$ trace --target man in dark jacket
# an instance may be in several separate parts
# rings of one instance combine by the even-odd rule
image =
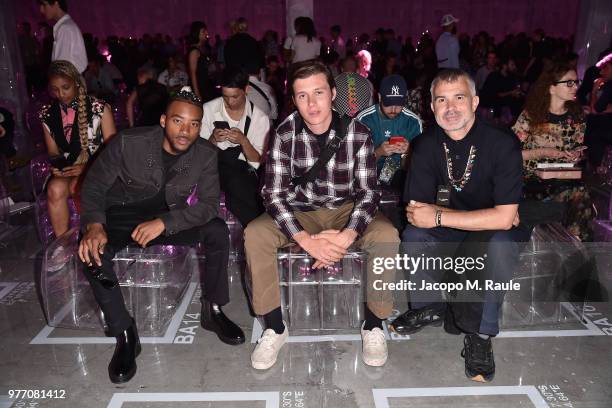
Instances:
[[[204,328],[215,332],[222,341],[229,344],[244,343],[243,331],[223,314],[220,306],[229,302],[227,271],[229,247],[228,228],[218,217],[219,187],[216,147],[199,137],[202,114],[202,103],[192,92],[180,91],[170,102],[158,126],[131,129],[118,134],[102,152],[88,172],[83,186],[81,224],[84,235],[79,246],[79,257],[87,266],[85,273],[102,310],[111,335],[115,336],[117,341],[115,352],[109,365],[109,377],[113,383],[128,382],[136,372],[135,358],[140,351],[140,344],[134,320],[127,312],[112,262],[115,253],[133,241],[143,247],[158,244],[182,245],[202,243],[206,249],[206,262],[205,273],[202,277],[202,304],[201,323]],[[197,188],[197,203],[189,207],[186,198]]]

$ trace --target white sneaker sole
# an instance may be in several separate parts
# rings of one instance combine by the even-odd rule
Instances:
[[[366,359],[362,354],[362,359],[365,365],[376,367],[382,366],[386,363],[388,355],[383,358],[373,359]]]
[[[276,363],[277,359],[276,357],[273,361],[269,362],[256,362],[250,361],[252,362],[252,366],[254,369],[261,370],[265,370],[270,368]]]

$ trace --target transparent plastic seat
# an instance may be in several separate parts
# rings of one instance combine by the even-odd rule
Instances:
[[[362,282],[367,270],[367,255],[363,252],[351,248],[342,261],[337,263],[332,267],[315,270],[310,268],[314,262],[312,258],[296,244],[291,246],[279,249],[277,257],[281,295],[281,306],[284,319],[290,330],[319,331],[326,331],[359,328],[363,315],[363,304],[364,300]]]
[[[128,310],[135,320],[141,335],[154,336],[163,336],[188,286],[195,265],[191,248],[182,246],[158,245],[144,249],[130,246],[115,255],[114,266]],[[74,228],[51,243],[46,249],[39,283],[45,316],[49,325],[53,327],[80,329],[98,329],[103,327],[103,316],[96,302],[77,255],[78,243],[78,229]]]
[[[566,284],[572,267],[578,270],[583,264],[589,260],[589,255],[584,246],[575,236],[571,234],[559,223],[539,225],[534,229],[530,240],[521,254],[518,267],[513,276],[513,281],[520,284],[520,291],[507,291],[504,300],[501,313],[500,327],[508,329],[529,326],[571,323],[577,323],[578,319],[568,308],[580,311],[584,305],[584,300],[574,299],[568,294]]]
[[[612,220],[593,220],[593,226],[594,240],[598,242],[612,242]]]

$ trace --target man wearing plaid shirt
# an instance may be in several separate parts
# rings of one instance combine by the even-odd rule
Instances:
[[[363,344],[362,356],[365,363],[374,366],[382,366],[387,360],[387,348],[381,322],[391,314],[393,302],[390,291],[375,291],[372,284],[374,280],[391,281],[395,268],[374,274],[373,259],[395,258],[399,244],[398,233],[389,220],[377,212],[380,195],[377,186],[376,163],[372,141],[368,128],[356,120],[350,122],[337,152],[320,172],[314,181],[294,186],[292,179],[303,175],[314,165],[325,146],[334,136],[343,122],[331,106],[336,94],[333,78],[324,64],[312,60],[295,64],[289,78],[289,86],[297,111],[292,114],[278,127],[266,164],[265,184],[262,191],[266,213],[250,223],[245,231],[245,249],[252,282],[252,301],[255,312],[264,317],[265,330],[251,356],[252,366],[256,369],[266,369],[275,364],[280,349],[287,339],[288,331],[282,319],[276,250],[294,241],[315,260],[313,268],[328,267],[341,260],[351,245],[355,244],[368,254],[368,285],[365,321],[361,331]]]

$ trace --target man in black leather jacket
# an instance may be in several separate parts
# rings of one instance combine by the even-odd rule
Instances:
[[[81,225],[83,236],[79,246],[79,258],[87,265],[85,273],[102,310],[111,335],[116,337],[117,345],[109,367],[109,377],[113,383],[128,382],[136,372],[135,359],[141,349],[134,320],[127,312],[112,262],[115,253],[130,243],[136,243],[143,247],[158,244],[188,245],[202,243],[206,249],[206,267],[202,278],[202,306],[201,323],[204,328],[215,332],[222,341],[229,344],[240,344],[244,342],[243,331],[223,314],[220,306],[229,302],[227,271],[229,248],[228,227],[217,215],[219,202],[219,184],[216,147],[199,137],[202,114],[202,102],[190,91],[181,91],[171,99],[165,113],[160,119],[161,126],[134,128],[120,133],[111,140],[87,173],[82,190],[82,204]],[[197,203],[191,206],[187,205],[187,197],[197,188]]]

